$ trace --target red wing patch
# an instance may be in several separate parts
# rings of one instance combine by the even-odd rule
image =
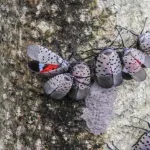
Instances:
[[[143,65],[142,64],[139,60],[135,59],[138,63],[139,65]]]
[[[43,67],[43,70],[39,71],[42,73],[48,72],[58,68],[60,66],[58,65],[48,64]]]

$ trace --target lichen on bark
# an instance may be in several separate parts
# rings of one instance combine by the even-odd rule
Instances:
[[[0,127],[0,150],[8,149],[10,150],[19,149],[17,150],[26,149],[28,150],[33,149],[39,150],[40,149],[79,149],[100,148],[100,145],[103,141],[101,136],[95,136],[87,132],[85,122],[80,117],[82,113],[82,108],[84,105],[84,101],[77,102],[73,101],[66,97],[65,99],[58,101],[47,98],[44,94],[42,87],[44,80],[36,77],[29,72],[27,65],[28,60],[26,54],[26,46],[32,43],[40,44],[55,51],[57,50],[56,46],[53,42],[54,38],[58,41],[59,47],[64,58],[68,60],[67,56],[71,53],[71,50],[80,53],[80,51],[89,48],[91,44],[96,46],[99,41],[99,35],[102,39],[109,38],[104,36],[105,26],[109,17],[113,15],[109,9],[98,8],[97,1],[87,0],[55,0],[57,1],[41,0],[36,1],[32,0],[23,0],[25,1],[16,0],[8,1],[4,0],[0,0],[0,34],[1,32],[0,41],[0,74],[1,72],[0,81],[1,84],[0,89],[0,118],[1,122]],[[109,34],[109,30],[108,33],[111,37],[113,32]]]

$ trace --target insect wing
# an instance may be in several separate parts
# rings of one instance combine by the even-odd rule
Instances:
[[[148,132],[144,134],[139,140],[134,147],[134,149],[132,150],[150,150],[150,132]]]
[[[135,80],[140,82],[141,81],[145,80],[146,76],[146,72],[145,71],[141,66],[134,58],[134,57],[131,56],[130,52],[128,52],[128,53],[124,55],[123,59],[124,63],[124,66],[126,70]]]
[[[133,57],[140,63],[146,66],[146,67],[150,67],[150,56],[147,55],[140,51],[136,49],[131,48],[133,49],[129,50],[131,51],[132,58]]]
[[[27,55],[35,61],[33,61],[29,62],[28,65],[30,70],[37,73],[38,74],[46,76],[52,77],[59,74],[66,72],[68,69],[70,64],[66,61],[64,60],[59,56],[53,52],[39,45],[29,45],[27,48]],[[37,67],[38,67],[37,65],[41,63],[47,65],[57,65],[54,67],[50,66],[54,69],[50,69],[50,67],[47,71],[43,70],[41,73]]]
[[[106,49],[102,51],[98,56],[96,60],[96,75],[98,83],[101,87],[105,88],[109,88],[113,86],[113,85],[117,86],[121,84],[123,80],[122,77],[122,68],[120,59],[116,51],[112,49]]]
[[[58,64],[62,63],[63,59],[59,56],[53,52],[49,50],[48,49],[43,47],[44,46],[36,45],[29,45],[27,48],[27,54],[31,59],[41,62],[39,63],[52,64]]]
[[[43,66],[41,70],[39,71],[42,73],[48,72],[58,68],[59,66],[60,65],[49,64],[51,65],[47,65]],[[39,65],[39,67],[40,67],[40,66]]]
[[[147,54],[150,54],[150,32],[147,32],[147,33],[140,35],[138,40],[138,44],[140,49]]]
[[[100,86],[104,88],[109,88],[113,86],[113,77],[111,67],[110,61],[108,56],[104,54],[101,54],[101,53],[97,56],[96,63],[96,67],[95,69],[97,81]]]
[[[72,86],[73,82],[73,81],[70,75],[68,74],[62,74],[58,75],[48,80],[44,85],[44,90],[46,94],[50,95],[51,98],[58,99],[62,99],[70,90]]]
[[[90,70],[88,66],[84,63],[77,63],[79,64],[75,64],[72,68],[71,71],[71,75],[72,75],[74,79],[74,83],[72,88],[69,94],[70,97],[75,100],[79,100],[84,99],[87,95],[89,91],[90,87],[91,79],[90,74]]]
[[[109,58],[110,58],[111,70],[112,70],[113,78],[114,85],[116,86],[120,85],[123,81],[122,74],[122,69],[121,62],[119,56],[115,50],[113,50],[113,52],[111,54]]]
[[[27,55],[32,59],[38,61],[38,55],[40,51],[40,46],[38,45],[29,45],[27,48]]]

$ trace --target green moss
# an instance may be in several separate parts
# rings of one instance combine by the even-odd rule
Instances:
[[[91,10],[95,9],[97,5],[97,0],[93,0],[90,4],[89,7]]]

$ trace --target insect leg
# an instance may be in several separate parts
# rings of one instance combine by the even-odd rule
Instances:
[[[111,43],[108,47],[111,47],[115,42],[117,40],[118,37],[119,36],[121,31],[119,32],[118,33],[114,40]],[[122,30],[122,29],[121,29]]]
[[[146,17],[144,23],[143,29],[141,30],[140,34],[142,34],[144,30],[148,17]]]
[[[121,31],[118,31],[120,30],[116,27],[117,30],[119,35],[120,35],[121,41],[124,48],[126,48],[125,44],[124,43],[123,39],[120,32],[123,30],[121,28]]]
[[[112,145],[115,149],[116,150],[119,150],[115,145],[113,141],[111,141]],[[108,143],[106,143],[107,147],[111,150],[115,150],[113,149],[108,145]]]
[[[150,123],[149,122],[137,117],[133,117],[136,118],[142,121],[147,123],[149,128],[150,128]]]
[[[82,59],[79,54],[77,54],[77,52],[75,52],[74,48],[71,45],[71,44],[68,45],[68,50],[66,50],[70,52],[71,51],[71,53],[68,59],[70,61],[72,57],[77,61],[82,60]],[[78,56],[76,57],[76,56]],[[78,57],[78,58],[77,58]]]
[[[126,125],[124,126],[131,127],[143,130],[147,132],[148,132],[148,130],[140,127],[133,126],[131,125],[132,126]]]
[[[115,26],[126,30],[135,36],[139,36],[137,34],[130,30],[126,28],[119,25],[117,25]]]
[[[113,140],[112,143],[112,144],[116,150],[119,150],[114,144]]]
[[[111,150],[114,150],[109,146],[106,142],[107,147]]]

